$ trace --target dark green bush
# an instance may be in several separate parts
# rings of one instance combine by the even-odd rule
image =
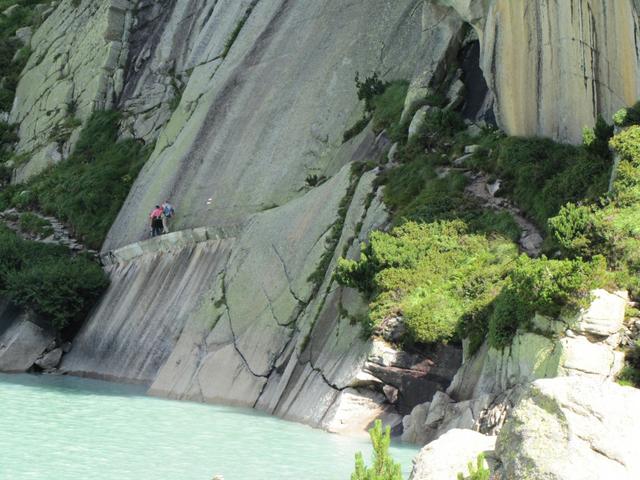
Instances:
[[[362,132],[366,128],[370,121],[370,117],[365,116],[359,120],[351,127],[344,132],[343,137],[343,143],[347,142]]]
[[[376,133],[386,129],[390,138],[394,141],[398,141],[402,138],[403,132],[403,128],[400,124],[401,115],[404,107],[404,103],[408,89],[408,82],[404,81],[394,81],[387,86],[383,93],[374,97],[371,101],[373,108],[373,129]]]
[[[4,226],[0,226],[0,292],[16,304],[34,311],[50,321],[53,327],[60,330],[69,325],[82,320],[108,285],[108,279],[98,264],[93,260],[85,256],[72,256],[66,248],[22,240]]]
[[[610,158],[609,142],[614,132],[614,127],[605,122],[601,115],[598,115],[594,129],[585,128],[583,131],[583,143],[587,150],[591,153],[602,158]]]
[[[383,82],[379,77],[378,73],[374,72],[371,77],[367,77],[361,81],[359,72],[356,72],[355,81],[358,99],[365,102],[365,112],[372,113],[374,109],[374,105],[373,102],[374,98],[384,93],[388,85],[388,82]]]

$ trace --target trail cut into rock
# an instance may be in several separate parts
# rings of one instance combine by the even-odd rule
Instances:
[[[46,244],[60,245],[66,247],[74,252],[85,252],[96,256],[98,252],[87,247],[79,240],[73,236],[69,229],[56,218],[31,211],[29,213],[48,223],[50,225],[52,233],[44,237],[34,233],[26,232],[21,228],[20,221],[20,216],[24,213],[13,208],[0,212],[0,220],[10,229],[15,232],[23,239]]]

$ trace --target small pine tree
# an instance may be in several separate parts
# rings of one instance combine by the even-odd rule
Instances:
[[[358,452],[355,457],[355,471],[351,476],[351,480],[402,480],[401,466],[393,460],[389,453],[390,440],[391,438],[389,425],[383,432],[382,423],[380,420],[376,420],[374,426],[369,432],[372,441],[374,452],[374,459],[373,466],[369,468],[366,467],[362,453]]]
[[[490,476],[490,472],[485,466],[485,458],[482,453],[477,456],[477,465],[475,468],[472,462],[468,463],[469,476],[465,477],[463,473],[458,473],[457,480],[489,480]]]

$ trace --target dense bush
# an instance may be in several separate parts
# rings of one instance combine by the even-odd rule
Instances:
[[[355,459],[355,471],[351,476],[351,480],[402,480],[401,465],[395,462],[389,453],[389,450],[391,438],[389,425],[383,432],[382,423],[380,420],[376,420],[373,428],[369,430],[374,452],[374,461],[371,467],[366,466],[361,452],[357,452]]]
[[[123,203],[139,171],[150,154],[150,149],[138,141],[131,139],[118,141],[118,124],[120,113],[112,111],[101,111],[93,114],[82,131],[74,152],[69,159],[54,166],[31,179],[27,184],[14,186],[3,191],[4,203],[22,208],[35,208],[52,215],[69,224],[75,233],[90,247],[99,248]]]
[[[583,131],[583,143],[587,150],[593,154],[602,158],[610,158],[609,142],[614,132],[614,128],[605,121],[602,116],[598,115],[596,123],[593,129],[585,128]]]
[[[640,124],[640,102],[638,102],[631,107],[622,109],[615,113],[613,117],[614,124],[620,127],[625,127],[627,126]]]
[[[48,320],[54,328],[60,330],[69,325],[82,320],[108,285],[108,279],[98,264],[86,256],[72,256],[66,248],[22,240],[5,227],[0,226],[0,292],[16,304],[32,310]]]
[[[501,238],[490,240],[482,235],[468,234],[466,225],[460,221],[443,221],[431,223],[408,222],[393,229],[390,233],[372,232],[369,244],[364,247],[359,261],[340,259],[336,271],[336,278],[339,283],[359,289],[371,297],[369,321],[374,325],[391,315],[402,315],[408,328],[409,340],[421,343],[446,342],[454,338],[464,317],[473,315],[487,306],[498,292],[509,262],[516,257],[516,247]]]
[[[534,259],[521,255],[511,270],[507,284],[496,300],[489,318],[488,332],[489,343],[496,348],[507,347],[519,328],[526,327],[536,312],[552,318],[558,317],[563,310],[576,310],[587,305],[590,299],[590,291],[606,283],[606,263],[602,257],[596,257],[592,262],[586,262],[580,259],[568,260],[550,260],[545,257]]]

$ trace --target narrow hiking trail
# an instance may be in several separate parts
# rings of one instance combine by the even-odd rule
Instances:
[[[523,252],[532,257],[536,257],[540,255],[542,249],[543,237],[538,227],[526,218],[521,210],[514,205],[511,201],[503,197],[495,196],[500,187],[500,179],[491,182],[489,176],[481,172],[472,172],[470,171],[464,174],[470,179],[470,184],[466,187],[466,192],[482,202],[482,207],[496,211],[507,211],[522,230],[518,244]]]
[[[501,179],[492,180],[486,173],[472,170],[464,165],[464,160],[471,155],[465,153],[465,156],[453,161],[453,166],[439,167],[436,171],[439,178],[444,178],[452,172],[463,172],[469,180],[465,192],[479,201],[482,208],[499,212],[508,212],[520,228],[521,232],[518,244],[522,252],[531,257],[537,257],[542,253],[543,235],[538,227],[526,218],[523,211],[516,206],[508,199],[496,195],[500,188]],[[466,151],[471,148],[467,146]]]
[[[67,227],[56,218],[51,216],[47,216],[34,211],[22,212],[14,208],[0,212],[0,219],[8,228],[16,233],[22,238],[26,240],[34,241],[45,244],[60,245],[65,247],[74,252],[85,252],[94,255],[99,253],[95,250],[89,249],[79,240],[73,236]],[[20,217],[22,213],[29,213],[48,223],[51,227],[52,233],[44,237],[35,233],[28,232],[21,228]]]

